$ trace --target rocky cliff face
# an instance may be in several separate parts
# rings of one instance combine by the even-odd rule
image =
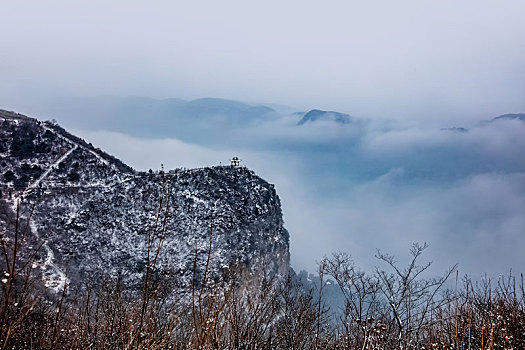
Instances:
[[[66,280],[79,281],[102,272],[121,276],[129,283],[139,282],[146,265],[149,241],[150,262],[157,248],[161,246],[157,264],[164,273],[171,275],[176,284],[175,289],[182,292],[191,285],[195,260],[200,272],[210,250],[210,275],[215,279],[220,279],[232,269],[240,267],[270,275],[286,276],[289,269],[289,237],[283,223],[279,199],[273,186],[246,168],[216,167],[187,170],[177,169],[165,172],[149,173],[137,172],[113,157],[72,135],[51,122],[43,122],[10,112],[0,111],[0,186],[2,193],[0,203],[3,212],[0,221],[3,236],[9,236],[15,216],[16,203],[20,201],[26,217],[33,206],[30,237],[34,244],[42,243],[39,268],[47,286],[58,290]]]

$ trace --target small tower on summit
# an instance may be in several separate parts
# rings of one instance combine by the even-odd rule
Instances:
[[[231,159],[231,166],[232,168],[236,168],[240,166],[240,159],[236,156]]]

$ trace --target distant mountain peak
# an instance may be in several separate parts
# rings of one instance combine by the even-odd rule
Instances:
[[[501,120],[519,120],[525,122],[525,113],[507,113],[509,114],[504,114],[499,116],[492,119],[492,121]]]
[[[334,122],[338,124],[347,124],[351,123],[352,119],[350,115],[338,112],[332,111],[327,111],[316,109],[312,109],[303,115],[302,119],[298,123],[298,125],[302,125],[308,122],[323,121],[327,121]]]

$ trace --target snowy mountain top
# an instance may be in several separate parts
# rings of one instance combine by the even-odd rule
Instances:
[[[211,246],[211,259],[209,275],[218,281],[227,276],[231,267],[241,267],[250,271],[260,270],[266,276],[286,276],[289,269],[289,235],[284,227],[279,199],[273,186],[245,167],[219,166],[195,169],[179,169],[155,172],[136,172],[120,161],[71,134],[53,122],[43,122],[14,113],[2,111],[0,122],[0,206],[10,209],[0,221],[2,231],[11,232],[8,222],[14,222],[16,203],[21,202],[23,214],[33,210],[30,227],[32,240],[43,244],[39,264],[44,284],[52,290],[58,291],[67,281],[76,282],[97,274],[120,276],[130,285],[139,284],[144,271],[148,237],[153,232],[162,231],[162,252],[159,257],[158,268],[174,279],[174,293],[186,294],[191,280],[195,257],[199,258],[198,269]]]

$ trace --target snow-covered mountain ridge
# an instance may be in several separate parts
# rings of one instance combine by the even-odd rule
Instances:
[[[240,267],[273,275],[286,276],[289,270],[289,236],[283,224],[280,202],[274,187],[247,168],[224,166],[185,170],[181,169],[148,173],[135,171],[120,161],[78,138],[51,122],[43,122],[14,113],[0,110],[0,170],[1,208],[0,227],[5,235],[9,235],[15,215],[16,204],[19,200],[25,213],[34,205],[31,221],[31,239],[35,244],[42,243],[40,268],[45,282],[49,287],[58,289],[65,281],[66,266],[69,271],[67,277],[70,281],[81,281],[100,272],[121,276],[130,283],[139,282],[145,267],[148,233],[157,232],[156,244],[163,244],[157,265],[166,273],[174,277],[174,290],[183,291],[191,284],[195,256],[200,262],[205,261],[211,240],[211,276],[218,280],[232,269]],[[153,228],[160,207],[161,213],[157,231]]]

